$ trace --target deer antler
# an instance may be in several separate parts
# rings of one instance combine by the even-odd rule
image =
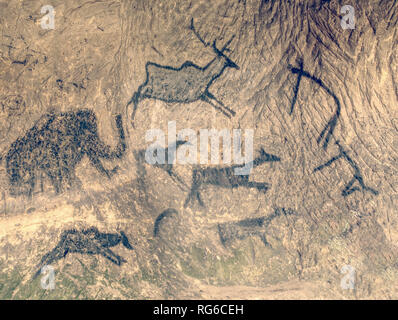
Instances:
[[[210,45],[210,43],[204,41],[196,30],[194,26],[193,18],[191,18],[191,23],[190,28],[198,39],[202,42],[202,44],[206,47]]]
[[[224,52],[225,50],[230,51],[230,49],[228,47],[234,38],[235,36],[234,34],[225,44],[221,50],[221,52]]]

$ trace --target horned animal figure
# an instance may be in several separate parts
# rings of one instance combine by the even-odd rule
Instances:
[[[198,169],[194,169],[192,175],[192,183],[190,192],[185,202],[184,207],[187,207],[190,201],[193,201],[195,197],[200,205],[204,207],[204,205],[199,192],[202,185],[212,185],[219,186],[223,188],[233,189],[239,187],[254,188],[262,192],[266,192],[270,185],[267,183],[261,182],[249,181],[249,175],[235,175],[235,169],[243,166],[240,165],[233,165],[235,166]],[[252,162],[253,168],[267,162],[281,161],[279,157],[267,153],[261,148],[259,157],[255,158]]]
[[[95,114],[91,111],[83,109],[76,112],[69,112],[57,114],[47,114],[32,127],[24,136],[19,138],[11,145],[5,158],[8,176],[11,186],[16,189],[27,187],[28,196],[32,196],[36,182],[36,178],[39,171],[47,175],[55,189],[55,193],[60,193],[64,188],[65,183],[72,185],[75,178],[75,168],[86,154],[92,165],[100,172],[109,178],[117,171],[117,167],[110,171],[104,168],[100,159],[110,160],[122,157],[126,149],[125,138],[122,122],[121,115],[116,115],[116,124],[119,135],[119,142],[114,151],[110,146],[104,144],[98,136],[97,121]]]
[[[228,117],[234,116],[235,112],[216,99],[214,95],[209,92],[210,87],[216,79],[220,77],[226,68],[232,68],[239,69],[239,66],[223,53],[229,51],[228,47],[234,37],[227,41],[221,50],[217,48],[215,39],[211,46],[216,56],[206,66],[201,67],[190,61],[184,62],[180,67],[176,68],[169,66],[164,66],[151,62],[147,62],[145,67],[146,71],[146,79],[144,83],[140,85],[138,89],[133,95],[126,107],[133,103],[132,121],[133,122],[139,102],[146,98],[150,98],[172,103],[191,103],[200,100],[204,101],[208,103]],[[211,43],[206,43],[195,30],[192,18],[190,28],[202,43],[207,47]]]
[[[73,229],[65,231],[61,234],[61,239],[53,250],[44,255],[38,267],[38,270],[34,276],[34,278],[38,276],[43,266],[48,265],[65,257],[69,253],[77,253],[93,255],[96,254],[100,254],[113,263],[119,266],[126,261],[121,257],[112,252],[109,248],[117,245],[121,242],[123,246],[130,250],[133,250],[125,233],[121,231],[120,234],[104,233],[99,232],[97,228],[92,227],[80,231]]]
[[[236,240],[243,240],[251,236],[258,236],[264,244],[266,246],[270,246],[266,238],[266,227],[276,218],[280,216],[286,216],[296,214],[292,209],[276,208],[274,212],[271,215],[257,218],[252,218],[241,220],[237,222],[230,222],[226,223],[218,224],[218,231],[221,243],[225,246],[230,244]]]
[[[358,191],[361,189],[358,187],[352,187],[357,180],[359,184],[363,191],[368,191],[374,195],[378,195],[378,191],[365,185],[362,175],[359,168],[355,162],[351,158],[343,148],[338,141],[335,142],[339,149],[340,153],[336,156],[331,158],[330,160],[314,169],[314,172],[320,171],[324,168],[329,166],[335,161],[341,158],[345,159],[348,163],[354,170],[354,174],[352,179],[350,181],[341,192],[342,196],[345,197],[351,194],[356,191]]]

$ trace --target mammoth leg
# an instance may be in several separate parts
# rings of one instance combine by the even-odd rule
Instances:
[[[103,167],[102,163],[100,161],[97,157],[93,155],[89,155],[89,157],[90,161],[95,168],[100,172],[104,174],[110,179],[113,173]]]

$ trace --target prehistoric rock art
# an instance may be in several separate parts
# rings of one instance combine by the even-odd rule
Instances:
[[[20,95],[11,95],[4,97],[1,101],[1,111],[8,115],[9,116],[18,116],[22,114],[25,110],[26,106],[26,104],[22,96]]]
[[[261,182],[249,181],[249,175],[235,175],[234,170],[241,167],[241,165],[234,165],[234,166],[197,169],[193,169],[192,182],[190,192],[185,202],[184,207],[187,207],[190,202],[196,198],[200,205],[204,207],[204,205],[199,192],[202,185],[213,185],[225,188],[232,189],[240,187],[254,188],[262,192],[266,192],[270,185],[267,183]],[[266,153],[262,148],[260,151],[260,156],[256,158],[252,161],[253,165],[253,168],[267,162],[281,161],[279,157]]]
[[[375,195],[378,195],[378,191],[371,188],[365,185],[364,180],[361,173],[359,168],[355,162],[349,157],[347,153],[340,144],[339,141],[336,141],[336,145],[338,146],[340,153],[336,156],[331,158],[330,160],[314,169],[314,172],[320,171],[326,167],[330,166],[333,162],[341,158],[345,159],[348,163],[354,170],[354,176],[342,191],[342,196],[345,197],[351,194],[356,191],[360,191],[362,188],[362,191],[367,191]],[[360,187],[353,187],[354,182],[358,180]]]
[[[282,208],[278,208],[269,216],[249,219],[245,219],[237,222],[230,223],[226,223],[218,224],[218,231],[220,238],[221,243],[225,246],[230,245],[233,241],[238,240],[243,240],[251,236],[259,236],[265,246],[270,246],[266,239],[266,232],[265,228],[270,224],[273,219],[282,215],[291,215],[295,214],[294,210]]]
[[[172,149],[177,151],[180,146],[188,143],[188,141],[178,140],[167,147],[160,151],[165,154],[165,163],[163,164],[156,163],[151,166],[164,170],[177,185],[181,188],[181,185],[186,188],[188,187],[184,182],[180,176],[173,171],[173,166],[174,159],[169,158],[169,150]],[[146,171],[142,164],[146,161],[145,158],[145,154],[147,151],[147,149],[141,149],[143,150],[134,151],[134,155],[137,162],[138,172],[139,176],[142,177],[146,174]],[[156,156],[156,152],[159,150],[155,150],[154,156]]]
[[[69,253],[78,253],[92,255],[98,254],[101,255],[115,264],[119,266],[126,261],[121,257],[112,252],[109,248],[117,245],[121,242],[126,249],[133,250],[125,233],[121,231],[120,234],[114,233],[100,233],[97,228],[92,227],[80,231],[73,229],[65,231],[61,234],[61,239],[53,250],[44,255],[38,267],[38,270],[34,276],[37,277],[40,273],[41,268],[46,265],[48,265],[65,257]]]
[[[57,194],[64,190],[65,181],[70,187],[75,179],[75,168],[86,154],[92,165],[100,172],[109,178],[115,173],[118,167],[110,171],[104,168],[100,159],[109,160],[122,157],[125,151],[126,147],[121,115],[116,115],[116,123],[119,133],[119,143],[115,150],[111,152],[111,147],[104,144],[98,135],[96,114],[89,110],[78,110],[80,111],[55,114],[48,114],[34,125],[24,136],[17,139],[11,146],[5,158],[8,176],[11,186],[16,189],[27,188],[28,195],[32,196],[36,182],[36,178],[39,171],[46,174],[49,178]],[[19,194],[20,190],[15,192]]]
[[[134,119],[139,102],[146,98],[150,98],[172,103],[191,103],[200,100],[204,101],[208,103],[228,117],[234,116],[235,112],[226,106],[213,95],[209,91],[209,89],[216,79],[220,77],[226,68],[232,68],[239,69],[239,66],[223,53],[231,50],[227,48],[235,36],[228,40],[220,51],[216,45],[216,40],[213,41],[212,46],[216,57],[203,67],[197,65],[190,61],[184,62],[178,69],[170,66],[164,66],[151,62],[147,62],[145,67],[146,71],[146,79],[144,83],[139,86],[138,90],[134,93],[127,105],[128,106],[133,102],[132,122]],[[202,43],[207,47],[211,43],[206,43],[195,30],[192,19],[190,28]]]
[[[325,140],[323,144],[323,148],[326,149],[328,145],[330,138],[332,135],[336,126],[338,120],[340,116],[341,109],[341,105],[339,100],[333,92],[319,79],[315,77],[307,72],[303,70],[303,64],[301,60],[299,63],[299,68],[295,68],[289,65],[289,68],[293,74],[298,74],[297,82],[294,89],[294,93],[289,114],[292,114],[296,103],[300,85],[303,76],[315,82],[327,92],[334,100],[337,107],[335,112],[332,117],[322,131],[317,139],[318,145],[322,140],[325,135]]]
[[[154,237],[156,237],[158,236],[160,224],[163,219],[170,216],[174,214],[178,214],[178,211],[174,209],[170,208],[162,212],[156,219],[154,224],[154,228],[153,233]]]

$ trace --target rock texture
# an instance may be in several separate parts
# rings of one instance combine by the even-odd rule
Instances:
[[[398,193],[398,47],[398,3],[392,0],[347,2],[335,0],[283,1],[248,0],[182,1],[168,0],[50,1],[55,10],[55,29],[42,29],[42,1],[0,1],[0,155],[0,299],[38,299],[251,298],[332,298],[339,299],[398,298]],[[167,130],[169,121],[175,121],[178,129],[253,129],[255,155],[261,148],[281,161],[266,162],[254,168],[249,180],[270,185],[265,191],[240,184],[226,189],[224,180],[201,187],[199,200],[184,206],[190,189],[194,170],[216,166],[179,164],[169,167],[153,166],[145,162],[143,155],[149,143],[145,137],[148,129]],[[68,230],[81,234],[109,235],[114,241],[86,240],[60,246],[65,256],[51,262],[55,272],[55,290],[44,290],[35,274],[42,259],[61,242]],[[355,8],[355,29],[343,29],[341,7],[348,4]],[[347,274],[341,271],[346,264],[355,270],[354,289],[344,289],[340,283]],[[83,124],[59,120],[61,116],[81,114],[82,110],[93,116]],[[12,175],[22,168],[30,168],[20,181]],[[30,133],[35,126],[44,132],[44,140]],[[15,148],[16,141],[29,141],[27,148]],[[18,181],[25,185],[24,193],[13,190]],[[123,232],[128,244],[116,246]],[[112,151],[116,157],[101,156]],[[49,117],[58,120],[49,125]]]

